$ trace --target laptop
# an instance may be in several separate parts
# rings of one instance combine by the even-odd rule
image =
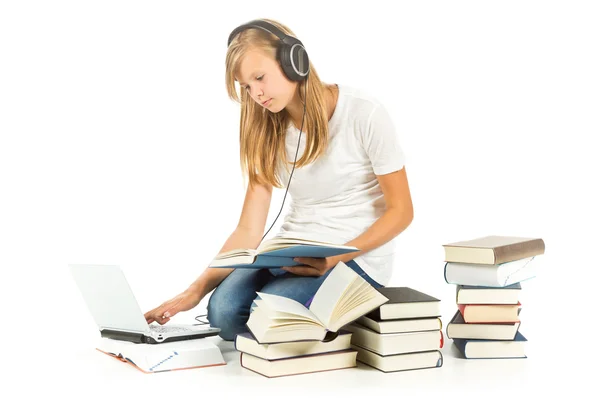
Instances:
[[[202,338],[217,335],[221,329],[205,325],[185,325],[168,323],[164,325],[154,324],[148,324],[140,307],[129,285],[121,268],[115,265],[69,264],[70,270],[88,308],[100,330],[101,337],[138,343],[157,344],[169,342]]]

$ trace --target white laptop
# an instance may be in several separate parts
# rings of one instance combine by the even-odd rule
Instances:
[[[168,342],[202,338],[217,335],[221,329],[204,325],[185,325],[168,323],[164,325],[148,324],[120,267],[115,265],[69,264],[69,268],[88,308],[98,326],[102,337],[139,343],[155,344]]]

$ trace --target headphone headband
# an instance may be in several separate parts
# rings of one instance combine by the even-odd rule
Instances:
[[[302,81],[307,79],[309,72],[309,59],[305,49],[301,41],[294,37],[286,34],[269,22],[262,20],[253,20],[234,29],[230,34],[228,40],[228,48],[234,37],[242,31],[251,28],[257,28],[273,34],[279,38],[281,42],[278,47],[277,52],[277,59],[281,66],[285,74],[290,80],[297,81]]]
[[[253,20],[234,29],[229,36],[227,45],[229,46],[234,37],[240,32],[249,28],[258,28],[264,30],[277,36],[282,42],[287,43],[289,36],[283,32],[278,28],[274,25],[266,21],[260,20]]]

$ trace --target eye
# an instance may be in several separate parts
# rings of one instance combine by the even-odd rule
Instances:
[[[256,78],[259,82],[260,81],[263,79],[264,75],[262,75]]]

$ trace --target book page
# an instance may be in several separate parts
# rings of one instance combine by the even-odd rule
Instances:
[[[353,281],[359,276],[343,262],[339,262],[333,269],[329,275],[322,284],[314,297],[310,306],[310,311],[321,321],[323,325],[329,329],[331,326],[331,322],[334,311],[341,299],[347,295],[348,288],[352,285]]]
[[[275,250],[289,247],[299,245],[308,245],[330,247],[353,250],[357,248],[351,246],[347,246],[340,244],[310,240],[306,239],[292,238],[277,237],[267,240],[260,244],[256,250],[260,253]]]
[[[342,327],[375,309],[389,300],[360,276],[357,278],[349,290],[348,296],[341,300],[333,313],[331,323],[331,330],[337,331]]]
[[[257,250],[253,249],[234,249],[228,251],[217,254],[218,255],[214,258],[217,259],[223,259],[240,256],[253,256],[257,254]]]
[[[312,312],[303,305],[293,299],[261,292],[256,292],[262,300],[260,307],[266,306],[270,311],[265,310],[267,315],[274,312],[285,314],[288,318],[292,315],[297,315],[299,320],[306,319],[313,321],[320,325],[323,325],[315,316]]]

